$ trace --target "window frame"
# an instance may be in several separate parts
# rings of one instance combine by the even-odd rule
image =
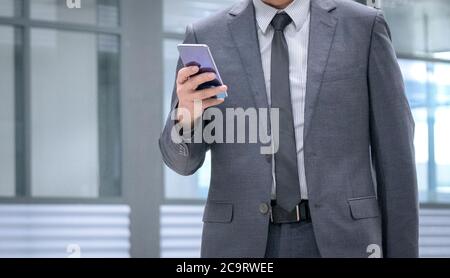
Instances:
[[[425,108],[427,112],[428,147],[427,178],[427,190],[426,192],[427,196],[426,201],[421,202],[420,205],[426,207],[439,208],[446,207],[450,207],[450,202],[439,201],[439,193],[437,192],[438,184],[438,175],[435,158],[435,131],[434,127],[435,123],[435,117],[436,109],[440,107],[450,107],[450,104],[437,104],[433,94],[431,97],[429,92],[423,92],[427,94],[426,104],[415,107],[411,107],[411,109],[418,108]],[[409,61],[423,62],[426,64],[427,68],[437,63],[450,65],[450,60],[435,58],[425,55],[398,53],[397,55],[398,59]],[[431,117],[429,113],[433,113]],[[430,89],[426,86],[428,91]]]
[[[30,203],[37,204],[65,204],[69,203],[86,204],[121,204],[125,203],[123,183],[122,164],[123,151],[122,150],[120,104],[121,92],[122,84],[121,79],[122,65],[122,40],[123,36],[121,12],[123,4],[121,0],[117,1],[118,9],[118,26],[110,27],[86,24],[31,19],[30,11],[31,7],[31,0],[15,0],[15,11],[14,16],[0,16],[0,26],[10,26],[14,28],[15,32],[15,93],[15,141],[16,145],[15,156],[15,174],[16,178],[15,187],[15,196],[11,197],[4,196],[0,196],[0,203],[5,204],[26,204]],[[31,120],[30,114],[31,86],[31,28],[40,28],[58,31],[68,31],[95,34],[96,36],[104,34],[117,36],[119,47],[119,51],[117,63],[119,75],[117,82],[119,103],[118,124],[117,131],[119,148],[119,196],[102,196],[102,185],[100,180],[99,187],[99,196],[94,198],[72,197],[36,197],[32,196],[31,183],[31,136],[30,132],[31,128],[30,124]],[[103,161],[100,156],[99,162]]]

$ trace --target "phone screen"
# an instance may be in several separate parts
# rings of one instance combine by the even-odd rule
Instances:
[[[212,72],[216,74],[216,79],[202,84],[196,90],[200,90],[213,87],[221,86],[223,83],[209,49],[207,45],[201,44],[181,44],[177,46],[182,60],[185,66],[199,66],[199,71],[196,75],[207,72]],[[222,94],[218,94],[217,97],[219,98],[223,98],[227,97],[227,93],[225,92]]]

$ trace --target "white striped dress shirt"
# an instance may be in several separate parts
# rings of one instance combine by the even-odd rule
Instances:
[[[255,14],[258,27],[258,36],[268,101],[270,106],[271,98],[270,86],[271,66],[271,45],[274,32],[270,24],[274,16],[278,13],[283,11],[287,13],[293,21],[285,28],[284,32],[288,47],[289,53],[289,74],[291,98],[296,141],[297,158],[300,189],[302,199],[308,199],[304,162],[303,141],[304,122],[305,100],[307,73],[307,62],[309,38],[310,12],[310,0],[295,0],[287,7],[283,10],[278,10],[266,4],[261,0],[253,0],[255,8]],[[272,198],[276,198],[275,160],[272,156],[272,167],[273,183]]]

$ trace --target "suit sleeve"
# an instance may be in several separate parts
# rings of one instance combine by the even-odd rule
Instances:
[[[370,99],[370,114],[371,148],[373,163],[376,173],[378,200],[381,207],[383,235],[383,257],[418,257],[418,199],[414,149],[413,141],[414,137],[414,121],[405,94],[404,84],[401,73],[391,41],[390,32],[382,13],[378,12],[374,22],[370,50],[368,72]]]
[[[208,145],[202,141],[201,143],[196,143],[187,141],[185,136],[180,136],[178,131],[174,133],[174,128],[177,129],[175,122],[171,116],[178,104],[178,100],[176,92],[176,85],[175,85],[172,93],[171,110],[166,121],[165,126],[159,140],[159,145],[163,160],[167,166],[179,174],[185,176],[194,174],[203,164]],[[187,26],[184,43],[197,43],[194,31],[192,26]],[[176,73],[183,67],[181,60],[179,58]]]

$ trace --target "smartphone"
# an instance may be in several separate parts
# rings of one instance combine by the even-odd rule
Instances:
[[[216,79],[202,84],[196,89],[199,90],[223,85],[223,83],[216,65],[210,51],[209,47],[205,44],[179,44],[178,49],[182,61],[185,66],[198,66],[199,70],[196,75],[207,72],[214,72],[216,75]],[[228,97],[227,92],[223,92],[215,96],[218,98],[223,98],[221,99]]]

